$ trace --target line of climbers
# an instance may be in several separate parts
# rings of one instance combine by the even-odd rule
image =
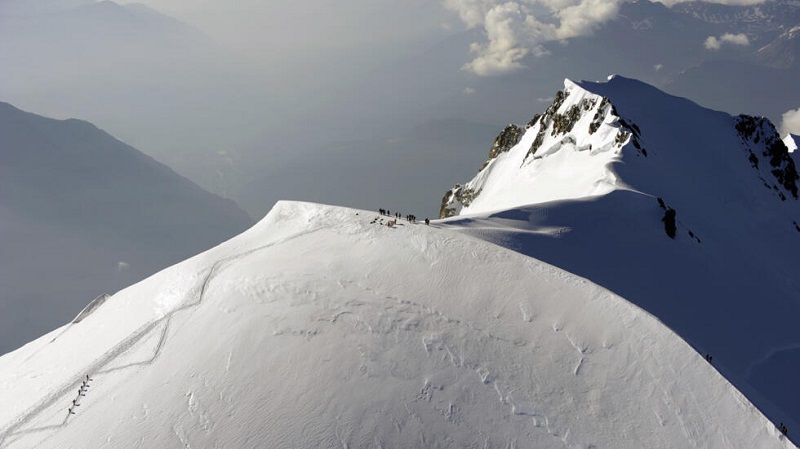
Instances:
[[[80,387],[77,394],[76,398],[72,401],[72,405],[68,409],[68,416],[71,414],[75,414],[75,408],[80,406],[80,398],[86,396],[86,392],[88,391],[89,386],[89,382],[94,380],[87,374]]]
[[[390,220],[386,225],[391,227],[396,224],[397,220],[404,218],[401,213],[396,213],[393,215],[389,209],[379,209],[379,215],[384,216],[394,216],[394,220]],[[411,223],[416,223],[417,218],[414,214],[409,214],[405,216],[406,220]],[[427,217],[424,221],[426,225],[430,225],[430,221]],[[381,220],[380,220],[382,225],[382,218]],[[375,220],[372,221],[375,223]]]

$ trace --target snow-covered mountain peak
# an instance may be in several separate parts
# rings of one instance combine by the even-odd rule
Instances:
[[[728,25],[737,29],[758,30],[771,30],[780,29],[786,21],[791,22],[800,15],[800,2],[793,0],[775,0],[764,2],[748,4],[744,2],[740,5],[729,5],[712,2],[696,1],[678,3],[672,6],[673,10],[686,14],[709,24]]]
[[[741,115],[737,117],[703,108],[686,99],[669,95],[643,82],[616,75],[604,82],[566,81],[547,110],[530,121],[513,146],[506,144],[502,152],[494,148],[476,177],[464,185],[458,184],[444,195],[440,212],[441,217],[479,213],[558,200],[585,198],[605,194],[617,189],[631,189],[655,196],[688,199],[697,192],[724,188],[707,173],[727,173],[723,177],[731,180],[744,178],[767,187],[779,199],[797,198],[797,171],[774,126],[764,118]]]
[[[489,156],[476,178],[463,186],[457,185],[444,196],[440,217],[510,208],[521,205],[563,199],[584,197],[603,194],[622,186],[610,166],[612,162],[619,160],[621,150],[634,133],[634,129],[616,116],[616,111],[607,98],[588,90],[580,84],[568,79],[564,83],[564,89],[557,92],[553,101],[544,113],[536,115],[525,127],[525,131],[515,125],[507,127],[496,139]],[[609,77],[609,82],[618,82],[619,77]],[[640,149],[641,154],[646,155],[646,150]]]

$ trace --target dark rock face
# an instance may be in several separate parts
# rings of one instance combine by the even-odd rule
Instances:
[[[676,211],[671,208],[667,208],[664,217],[661,219],[664,224],[666,233],[670,238],[674,239],[676,234],[677,227],[676,226]]]
[[[461,188],[460,184],[456,184],[453,188],[447,191],[442,199],[439,215],[439,219],[451,217],[455,215],[456,211],[455,207],[451,207],[452,202],[455,197],[455,192]]]
[[[553,102],[539,119],[540,129],[530,148],[526,157],[533,156],[539,148],[543,142],[547,131],[554,123],[558,123],[558,129],[571,129],[574,122],[569,125],[569,120],[561,116],[557,111],[568,97],[569,93],[564,90],[560,90],[556,92]],[[553,135],[557,134],[556,128],[554,125]],[[580,116],[580,112],[578,109],[576,121]]]
[[[774,177],[777,184],[770,184],[765,181],[766,185],[776,191],[782,199],[786,199],[785,193],[780,192],[779,185],[794,198],[798,200],[798,191],[797,180],[800,179],[794,161],[790,155],[788,149],[772,123],[767,118],[744,115],[739,115],[735,120],[735,126],[741,138],[751,165],[754,169],[759,170],[759,160],[766,162],[770,174]]]
[[[467,207],[480,193],[480,190],[474,190],[474,189],[456,184],[453,188],[447,191],[442,200],[440,209],[439,218],[447,218],[455,215],[457,211],[455,205],[460,203],[463,207]]]
[[[500,154],[509,151],[514,145],[518,144],[524,133],[525,130],[514,124],[509,124],[495,139],[489,153],[489,159],[494,159]]]
[[[526,130],[515,124],[509,124],[495,139],[490,150],[488,159],[483,163],[479,170],[483,170],[491,161],[501,154],[508,151],[517,144],[518,144]]]
[[[607,107],[610,103],[608,99],[604,96],[593,118],[592,122],[589,127],[589,133],[592,134],[598,130],[605,116],[605,111]]]

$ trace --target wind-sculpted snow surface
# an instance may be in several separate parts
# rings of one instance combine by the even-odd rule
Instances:
[[[705,109],[688,100],[671,96],[636,80],[613,77],[606,83],[566,82],[566,98],[556,111],[563,111],[587,99],[602,99],[608,106],[594,135],[586,125],[593,113],[588,109],[559,140],[548,132],[539,151],[544,151],[541,161],[523,159],[536,128],[532,126],[517,146],[497,158],[466,186],[482,192],[444,225],[540,259],[597,283],[652,313],[703,353],[711,354],[715,366],[777,424],[784,421],[790,429],[800,428],[800,388],[795,375],[800,370],[798,322],[800,315],[800,288],[796,274],[800,268],[800,206],[797,199],[796,152],[791,153],[770,122],[760,117],[737,116]],[[581,142],[589,142],[594,151],[602,141],[609,152],[593,155],[576,151]],[[624,139],[609,140],[612,128]],[[572,190],[562,188],[560,181],[573,183]],[[596,140],[606,128],[606,138]]]
[[[0,390],[5,403],[0,412],[0,447],[351,447],[515,447],[519,448],[614,447],[790,448],[794,446],[701,356],[656,319],[601,287],[541,262],[460,233],[402,221],[394,228],[374,224],[372,212],[282,201],[252,230],[118,293],[53,339],[46,336],[0,358]],[[87,374],[93,378],[74,415],[66,411]]]

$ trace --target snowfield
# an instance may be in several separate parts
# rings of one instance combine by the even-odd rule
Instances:
[[[382,225],[376,213],[304,203],[279,202],[261,222],[240,236],[115,294],[72,323],[0,358],[0,448],[168,448],[342,447],[689,448],[790,448],[795,447],[699,353],[654,317],[604,288],[533,258],[452,230],[401,221],[395,229]],[[76,398],[75,415],[67,410]]]

